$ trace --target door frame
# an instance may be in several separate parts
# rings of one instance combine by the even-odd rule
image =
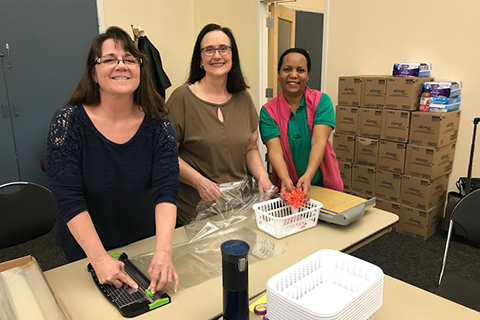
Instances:
[[[259,109],[267,102],[266,93],[269,84],[268,53],[268,29],[266,25],[266,21],[269,16],[268,7],[268,3],[259,1],[257,3],[257,96],[256,101]],[[328,33],[329,6],[330,0],[324,0],[324,8],[323,12],[314,9],[302,8],[294,8],[294,10],[303,10],[307,12],[324,13],[324,18],[322,60],[321,83],[321,91],[324,92],[326,87],[328,40]],[[267,166],[265,159],[266,150],[259,133],[258,143],[258,147],[264,163],[265,167]]]
[[[105,20],[104,9],[103,0],[96,0],[97,8],[97,14],[98,24],[99,34],[102,33],[104,33],[106,30]]]
[[[277,3],[272,3],[269,5],[270,15],[273,19],[273,27],[268,29],[268,53],[269,75],[269,86],[273,91],[273,97],[277,96],[278,92],[277,69],[277,62],[279,58],[278,50],[279,44],[278,45],[279,19],[284,20],[290,23],[289,46],[291,48],[295,46],[295,16],[296,10],[288,8]]]
[[[267,102],[266,93],[268,86],[269,77],[268,76],[268,29],[266,26],[267,17],[269,16],[268,9],[268,3],[263,3],[259,1],[257,3],[257,92],[256,103],[259,109]],[[264,166],[267,169],[267,164],[265,156],[267,152],[266,147],[262,141],[259,132],[257,144]]]

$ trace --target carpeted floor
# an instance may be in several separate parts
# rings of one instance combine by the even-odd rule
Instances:
[[[445,243],[446,239],[438,232],[429,239],[425,241],[406,235],[391,232],[381,237],[352,253],[355,256],[378,265],[388,275],[434,293],[436,289],[439,276]],[[44,271],[60,266],[67,262],[61,249],[55,246],[53,231],[48,234],[30,242],[17,246],[0,250],[0,262],[6,261],[30,254],[35,257]],[[447,268],[447,272],[453,272],[460,277],[480,282],[480,250],[464,244],[452,241],[450,247]]]
[[[29,255],[31,255],[35,257],[43,271],[45,271],[62,265],[68,263],[63,252],[60,248],[55,245],[53,229],[51,232],[38,238],[16,246],[2,249],[0,249],[0,262],[2,262]]]
[[[386,274],[428,291],[435,293],[441,269],[442,260],[446,242],[446,238],[438,232],[426,241],[415,238],[407,235],[391,232],[368,244],[352,253],[355,256],[379,266]],[[480,283],[480,249],[469,246],[458,242],[452,241],[449,249],[446,272],[451,272],[462,278],[472,280]]]

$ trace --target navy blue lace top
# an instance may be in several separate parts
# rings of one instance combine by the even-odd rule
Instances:
[[[146,115],[136,134],[125,144],[117,144],[107,139],[96,129],[82,106],[67,105],[56,112],[50,125],[47,147],[46,170],[58,212],[56,227],[56,242],[64,251],[69,262],[85,257],[85,254],[69,231],[66,223],[75,216],[84,211],[88,211],[98,234],[106,250],[125,245],[155,234],[155,219],[154,206],[159,203],[166,202],[177,204],[179,187],[178,172],[179,174],[178,153],[174,132],[168,120],[163,121]]]

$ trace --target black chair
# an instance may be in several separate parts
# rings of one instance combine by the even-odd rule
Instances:
[[[475,247],[480,247],[480,188],[470,193],[460,200],[453,210],[450,221],[441,271],[436,294],[467,307],[480,311],[480,283],[460,278],[450,272],[445,274],[446,261],[454,222],[456,228],[461,228],[468,239]]]
[[[0,185],[0,248],[6,248],[23,243],[49,233],[53,229],[56,218],[56,208],[53,200],[51,191],[45,187],[34,183],[26,182],[14,182]]]

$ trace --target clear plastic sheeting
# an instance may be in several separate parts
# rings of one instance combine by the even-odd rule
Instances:
[[[248,256],[248,260],[250,265],[260,260],[271,258],[284,252],[285,250],[262,236],[243,226],[219,230],[218,229],[214,236],[205,237],[193,242],[187,242],[174,247],[172,253],[172,261],[175,267],[180,280],[180,287],[184,289],[192,287],[218,276],[221,274],[222,268],[221,254],[220,247],[223,242],[234,239],[242,240],[248,243],[251,249]],[[129,258],[141,271],[147,275],[153,252]]]
[[[3,320],[18,320],[14,309],[12,303],[11,304],[12,299],[10,295],[10,292],[6,286],[2,276],[0,276],[0,319]]]
[[[256,181],[253,177],[246,176],[242,181],[220,184],[219,186],[222,193],[222,196],[213,201],[207,201],[201,200],[197,206],[196,210],[198,213],[195,219],[189,224],[185,226],[187,236],[190,242],[194,242],[219,230],[226,229],[232,226],[247,222],[255,218],[252,208],[253,205],[262,201],[270,199],[278,189],[273,185],[271,190],[263,193],[259,193]]]
[[[34,261],[30,261],[24,265],[6,270],[0,273],[0,320],[44,320],[62,320],[67,319],[58,304],[48,286],[38,264]]]

